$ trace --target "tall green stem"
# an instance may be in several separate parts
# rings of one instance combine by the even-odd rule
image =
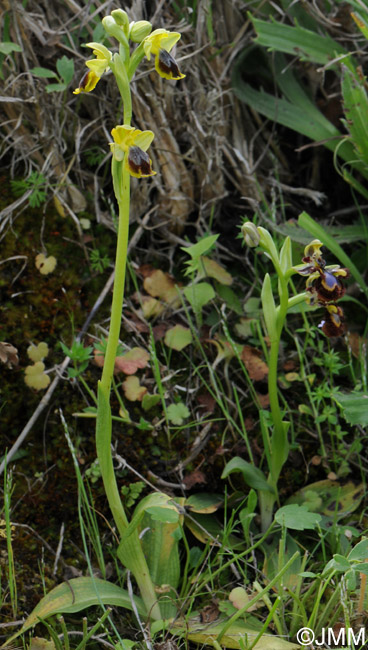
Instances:
[[[273,433],[271,443],[272,465],[271,471],[273,484],[276,490],[277,482],[288,451],[287,432],[286,424],[283,421],[279,402],[277,380],[279,351],[281,336],[287,313],[288,305],[288,293],[287,284],[281,271],[279,277],[279,284],[280,304],[277,316],[275,337],[271,341],[271,345],[269,361],[268,388],[269,392],[270,406],[273,423]]]
[[[111,449],[112,427],[110,401],[110,394],[116,355],[120,332],[124,294],[129,228],[130,194],[130,175],[124,161],[117,167],[113,158],[112,168],[114,187],[117,197],[119,208],[118,237],[117,241],[114,284],[109,335],[106,350],[102,376],[98,386],[98,400],[96,430],[96,448],[105,490],[111,511],[121,539],[121,543],[118,549],[118,556],[123,565],[132,571],[147,609],[149,616],[155,619],[161,619],[161,614],[153,584],[139,538],[137,529],[133,530],[130,535],[125,535],[129,523],[121,500],[114,470]],[[118,83],[124,103],[124,118],[125,124],[130,125],[131,117],[131,96],[129,87],[119,78]]]

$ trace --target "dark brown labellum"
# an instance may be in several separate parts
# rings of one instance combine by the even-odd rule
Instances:
[[[163,49],[161,49],[159,53],[159,67],[162,72],[168,75],[172,76],[173,79],[181,77],[181,73],[175,60],[170,53]]]

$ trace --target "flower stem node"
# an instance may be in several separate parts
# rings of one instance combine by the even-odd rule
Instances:
[[[125,165],[131,175],[138,178],[153,176],[157,173],[151,169],[151,160],[146,152],[153,140],[155,134],[151,131],[142,131],[131,126],[127,125],[120,125],[111,130],[114,142],[110,143],[111,151],[116,161],[120,162],[125,160]]]
[[[131,22],[129,28],[129,39],[136,43],[140,43],[151,33],[152,27],[151,23],[144,20],[135,22]]]
[[[258,247],[260,240],[260,235],[257,228],[253,223],[248,221],[243,224],[241,228],[242,233],[246,244],[250,247]]]
[[[161,77],[171,80],[178,80],[183,78],[186,76],[181,73],[175,60],[170,53],[171,50],[180,38],[181,37],[180,33],[174,32],[169,32],[161,28],[155,30],[148,36],[144,39],[143,44],[144,53],[149,61],[152,53],[155,57],[155,69]]]

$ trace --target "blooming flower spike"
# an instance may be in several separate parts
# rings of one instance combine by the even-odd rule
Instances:
[[[85,45],[93,49],[93,53],[97,58],[86,61],[86,65],[89,69],[85,74],[80,82],[79,87],[72,94],[79,94],[82,92],[89,92],[93,90],[109,65],[112,58],[112,54],[103,44],[93,42]]]
[[[153,131],[143,131],[127,125],[120,125],[111,130],[114,141],[110,145],[111,150],[114,157],[118,162],[122,161],[127,153],[126,162],[126,167],[131,175],[138,178],[151,176],[157,173],[152,170],[150,157],[146,152],[153,140],[154,136]]]
[[[145,54],[149,61],[152,53],[155,57],[155,69],[161,77],[171,80],[176,80],[184,78],[186,76],[181,73],[175,60],[170,53],[171,50],[176,43],[181,37],[180,33],[174,32],[169,32],[161,28],[155,30],[143,40],[143,46]]]

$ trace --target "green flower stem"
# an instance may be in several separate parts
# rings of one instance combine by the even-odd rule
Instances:
[[[114,187],[119,208],[119,216],[115,268],[115,274],[109,334],[101,380],[98,385],[98,400],[96,430],[96,449],[106,494],[113,517],[122,541],[118,550],[118,556],[123,565],[132,571],[137,583],[149,616],[157,620],[161,618],[161,614],[153,584],[139,538],[137,528],[127,537],[123,537],[129,523],[121,500],[114,470],[111,450],[112,424],[110,401],[110,394],[117,348],[119,340],[124,294],[129,228],[130,194],[130,174],[124,163],[116,165],[113,158],[112,169]],[[132,110],[130,89],[123,76],[117,75],[117,81],[124,103],[124,123],[130,125]]]
[[[282,418],[278,395],[277,377],[279,350],[281,336],[287,313],[289,299],[287,285],[284,275],[281,271],[279,274],[279,282],[280,304],[278,310],[276,322],[276,332],[275,336],[271,341],[271,345],[269,361],[268,387],[273,426],[273,431],[271,443],[271,475],[273,488],[277,489],[277,482],[288,452],[287,427]]]

